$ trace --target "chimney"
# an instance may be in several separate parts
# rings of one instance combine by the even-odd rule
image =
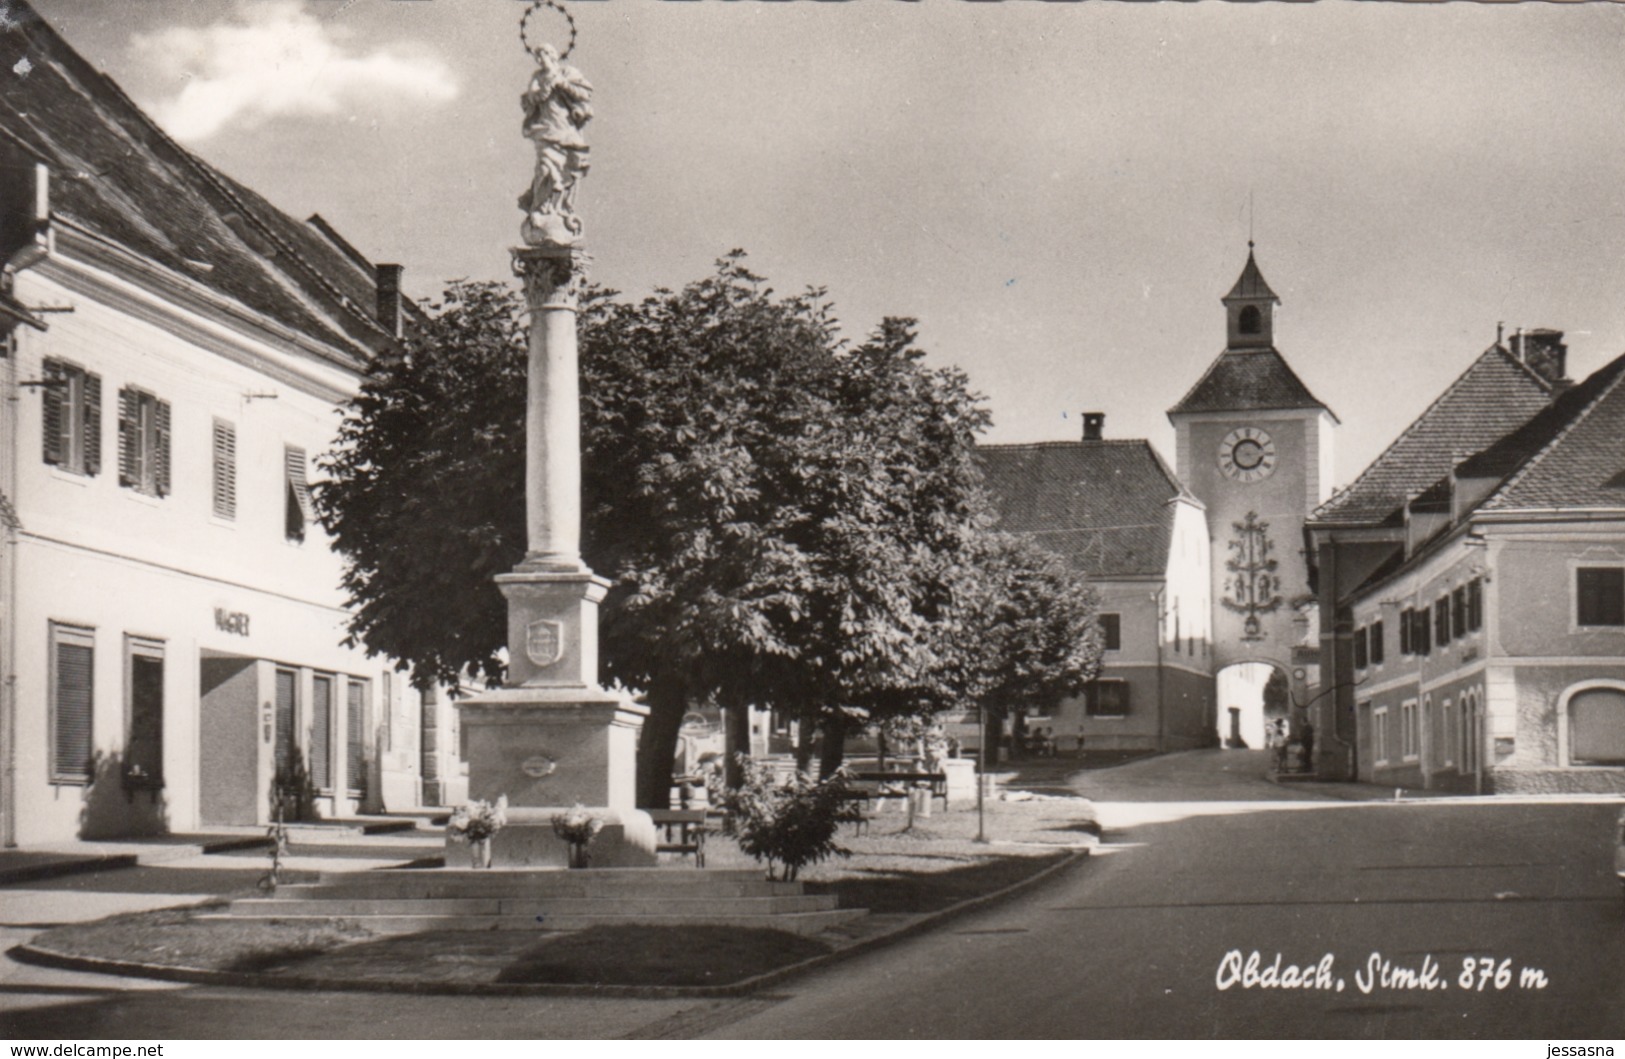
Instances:
[[[403,312],[401,286],[403,266],[396,264],[377,264],[375,268],[375,274],[378,321],[391,336],[398,339],[403,333]]]
[[[1566,344],[1562,341],[1563,332],[1551,329],[1520,329],[1514,337],[1513,352],[1523,364],[1552,384],[1559,385],[1566,382]]]
[[[50,179],[50,169],[45,163],[37,163],[35,168],[33,218],[38,227],[43,227],[50,219],[51,210]]]
[[[1083,441],[1102,441],[1105,413],[1091,412],[1083,414]]]

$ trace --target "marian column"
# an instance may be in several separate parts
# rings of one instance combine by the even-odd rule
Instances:
[[[580,556],[581,486],[576,304],[588,262],[574,196],[589,164],[584,128],[591,116],[589,83],[549,44],[529,49],[538,66],[524,95],[524,135],[535,144],[536,164],[531,186],[520,196],[522,245],[512,251],[515,274],[523,281],[530,318],[527,382],[526,481],[527,554],[515,570],[496,579],[509,605],[509,675],[505,687],[460,702],[472,799],[509,799],[508,826],[494,838],[493,859],[497,866],[564,866],[568,847],[551,832],[551,815],[580,803],[607,825],[592,845],[592,863],[602,866],[653,864],[655,835],[650,817],[634,808],[636,739],[648,709],[599,686],[597,668],[597,608],[609,584],[588,569]]]

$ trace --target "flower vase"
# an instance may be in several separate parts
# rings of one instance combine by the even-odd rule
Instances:
[[[590,862],[590,856],[587,844],[573,842],[568,845],[569,851],[568,867],[572,869],[584,869],[588,867]]]
[[[470,840],[469,846],[471,869],[490,869],[492,862],[491,838]]]

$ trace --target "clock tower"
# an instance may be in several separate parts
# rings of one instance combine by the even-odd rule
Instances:
[[[1294,622],[1309,594],[1302,528],[1307,515],[1330,494],[1334,414],[1308,390],[1276,348],[1273,335],[1274,311],[1281,302],[1260,273],[1249,241],[1249,256],[1238,280],[1223,300],[1227,322],[1227,346],[1194,386],[1168,413],[1176,433],[1176,471],[1189,490],[1205,505],[1212,544],[1213,656],[1215,671],[1240,662],[1274,662],[1287,672],[1299,701],[1316,674],[1306,658],[1293,658],[1293,648],[1303,634]]]

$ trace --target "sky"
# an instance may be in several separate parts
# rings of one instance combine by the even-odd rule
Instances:
[[[889,315],[917,317],[931,364],[961,367],[993,410],[995,443],[1076,439],[1084,410],[1105,412],[1107,437],[1147,437],[1172,458],[1166,414],[1224,347],[1224,295],[1256,239],[1258,264],[1280,298],[1275,343],[1306,384],[1339,418],[1335,483],[1346,484],[1495,338],[1497,325],[1565,330],[1576,379],[1625,351],[1625,8],[1616,4],[1174,3],[894,0],[777,3],[592,0],[567,3],[579,33],[571,60],[593,84],[592,169],[577,199],[596,280],[635,297],[700,278],[733,247],[780,292],[826,287],[849,337],[859,340]],[[404,264],[409,293],[431,299],[451,277],[505,278],[534,154],[520,133],[520,101],[532,65],[517,36],[525,0],[32,0],[39,13],[190,148],[297,216],[321,213],[371,259]],[[536,38],[564,43],[564,17],[544,9],[532,20]]]

